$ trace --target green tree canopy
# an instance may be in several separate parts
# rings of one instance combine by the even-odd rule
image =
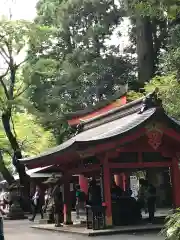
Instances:
[[[42,44],[46,39],[51,40],[51,30],[50,30],[44,26],[40,26],[36,24],[27,21],[21,20],[17,20],[15,21],[4,18],[0,18],[0,59],[1,63],[0,76],[0,112],[4,131],[12,149],[13,153],[12,163],[13,163],[20,177],[20,183],[24,185],[24,189],[28,195],[29,183],[29,178],[26,174],[24,166],[19,163],[18,159],[22,158],[22,150],[15,133],[12,124],[13,114],[18,112],[23,106],[27,101],[22,96],[30,85],[29,78],[25,78],[22,73],[24,64],[31,56],[27,54],[28,46],[31,45],[33,49],[35,45],[37,49],[41,48],[43,44]],[[2,156],[0,156],[1,167],[3,172],[3,175],[10,184],[13,180],[10,176],[2,163]]]
[[[26,111],[17,112],[13,114],[13,120],[11,124],[13,124],[12,127],[22,151],[23,156],[34,156],[46,150],[51,147],[55,146],[55,140],[51,132],[45,130],[42,126],[38,124],[36,117],[30,114],[25,110]],[[4,129],[1,122],[0,127],[0,147],[3,153],[5,162],[8,167],[12,168],[12,163],[13,151],[4,131]]]
[[[35,107],[43,114],[49,115],[51,120],[44,123],[54,129],[58,134],[67,128],[61,121],[64,112],[75,111],[87,107],[87,105],[93,105],[102,100],[107,99],[114,93],[121,90],[121,86],[134,77],[131,64],[128,57],[120,53],[119,48],[116,48],[113,44],[109,44],[108,41],[111,37],[115,28],[123,21],[120,7],[114,1],[102,0],[104,1],[94,0],[74,0],[62,1],[56,0],[52,1],[48,0],[38,1],[37,8],[38,17],[37,15],[36,23],[46,26],[54,27],[56,30],[53,41],[50,45],[46,44],[46,51],[39,49],[35,49],[31,48],[31,54],[35,58],[30,64],[42,67],[48,75],[36,72],[31,75],[32,84],[29,90],[29,96]],[[49,62],[48,66],[44,67]],[[54,124],[52,127],[52,121]]]

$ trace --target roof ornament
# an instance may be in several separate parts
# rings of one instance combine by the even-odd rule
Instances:
[[[162,101],[158,96],[159,90],[160,89],[156,87],[154,91],[153,92],[148,94],[143,101],[143,104],[141,109],[139,113],[140,114],[141,114],[145,111],[150,108],[157,107],[162,107]]]
[[[84,130],[83,129],[84,126],[82,122],[81,122],[77,125],[76,129],[75,136]]]

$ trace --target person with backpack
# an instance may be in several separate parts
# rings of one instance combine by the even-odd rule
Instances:
[[[147,212],[147,196],[148,188],[148,184],[147,180],[143,179],[140,179],[139,181],[140,187],[138,193],[138,200],[137,200],[139,207],[142,212],[143,209],[146,214]]]
[[[147,194],[147,205],[149,216],[149,223],[153,223],[155,214],[156,202],[156,188],[151,184],[149,184]]]
[[[76,218],[79,219],[80,217],[80,209],[84,209],[85,205],[86,197],[85,193],[81,190],[80,185],[77,185],[76,188]]]

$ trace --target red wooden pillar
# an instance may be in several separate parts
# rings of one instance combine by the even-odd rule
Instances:
[[[108,162],[108,160],[107,156],[106,156],[103,163],[103,172],[104,188],[104,197],[106,209],[106,214],[105,218],[106,224],[107,227],[112,226],[112,210],[111,193],[111,181],[110,170]]]
[[[88,192],[88,179],[82,175],[79,175],[79,184],[82,191],[87,194]]]
[[[71,215],[71,211],[72,207],[71,202],[70,184],[70,177],[68,176],[67,175],[64,179],[64,224],[68,225],[72,224]]]
[[[171,175],[172,188],[173,202],[173,207],[175,208],[179,208],[180,206],[180,193],[179,189],[180,179],[180,172],[178,163],[178,159],[177,158],[173,158],[172,160]]]

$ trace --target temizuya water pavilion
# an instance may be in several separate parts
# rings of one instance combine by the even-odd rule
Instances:
[[[139,170],[149,170],[153,169],[153,178],[157,177],[155,172],[162,173],[166,169],[170,174],[172,194],[172,204],[174,208],[180,207],[180,193],[179,189],[180,179],[180,175],[178,161],[180,154],[180,123],[166,114],[161,103],[157,97],[156,92],[150,94],[144,99],[140,99],[120,106],[118,105],[108,108],[104,111],[93,110],[94,114],[86,113],[77,115],[70,120],[70,124],[79,126],[79,132],[73,137],[59,146],[52,149],[35,157],[26,158],[21,160],[21,163],[26,165],[29,168],[33,168],[42,167],[50,165],[55,165],[63,172],[66,179],[64,187],[64,198],[65,204],[64,219],[67,224],[71,222],[69,191],[69,186],[71,175],[98,176],[103,175],[103,203],[106,207],[105,221],[107,227],[112,226],[112,214],[111,189],[111,176],[116,174],[116,181],[122,182],[119,176],[127,178],[127,173],[133,172]],[[121,98],[122,104],[125,99]],[[124,189],[128,181],[123,186]]]

